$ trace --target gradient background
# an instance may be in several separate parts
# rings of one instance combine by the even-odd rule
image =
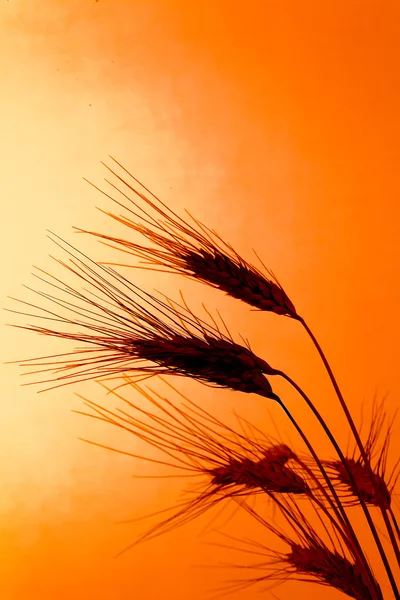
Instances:
[[[21,284],[32,285],[31,264],[47,268],[54,248],[45,236],[46,228],[68,238],[97,258],[105,258],[100,244],[71,233],[72,225],[102,229],[111,225],[94,207],[111,208],[107,201],[80,179],[84,176],[100,185],[105,173],[99,162],[113,154],[178,212],[186,207],[229,241],[253,263],[252,246],[276,273],[301,314],[308,320],[326,351],[356,419],[363,401],[369,410],[375,392],[381,397],[388,392],[388,412],[398,407],[399,264],[400,10],[399,2],[347,1],[172,1],[2,0],[0,4],[0,46],[1,262],[3,306],[16,308],[6,295],[29,299]],[[140,527],[114,523],[172,504],[183,482],[132,480],[131,473],[146,472],[147,466],[81,443],[77,436],[120,444],[118,435],[70,412],[81,405],[74,390],[100,401],[104,398],[95,383],[38,394],[34,387],[20,387],[20,367],[2,364],[0,440],[0,596],[6,600],[67,599],[200,599],[238,572],[192,566],[242,561],[243,557],[206,544],[199,534],[212,515],[113,560],[113,556],[135,538]],[[255,351],[302,383],[334,427],[340,441],[347,442],[341,413],[310,342],[296,325],[285,319],[250,312],[248,308],[205,288],[202,298],[210,309],[219,308],[232,331],[248,337]],[[263,401],[174,380],[219,416],[229,419],[232,407],[273,434],[267,407],[279,423],[279,415]],[[60,343],[3,326],[1,333],[2,362],[61,350]],[[140,285],[161,289],[175,298],[180,287],[195,311],[200,305],[198,286],[173,277],[134,272]],[[289,584],[275,591],[278,597],[336,598],[339,594],[313,585]],[[286,386],[276,385],[311,432],[311,418]],[[252,531],[255,540],[267,539],[259,526],[239,517],[233,533]],[[232,597],[257,599],[259,588],[251,588]],[[25,318],[4,313],[3,322],[27,323]],[[325,455],[330,449],[317,431],[314,438]],[[400,452],[397,436],[393,437],[392,460]]]

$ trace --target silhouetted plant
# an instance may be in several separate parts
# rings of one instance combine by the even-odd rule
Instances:
[[[312,331],[271,271],[262,272],[245,260],[215,232],[191,216],[192,224],[179,217],[113,159],[121,174],[107,166],[117,183],[109,182],[119,196],[104,193],[125,211],[125,215],[106,213],[133,232],[146,238],[150,245],[95,232],[87,232],[115,248],[146,261],[144,267],[184,275],[218,289],[260,311],[270,312],[300,323],[310,337],[326,369],[347,420],[355,444],[352,452],[343,451],[314,402],[288,374],[274,367],[253,352],[247,340],[243,346],[234,340],[223,321],[224,334],[210,314],[211,323],[196,316],[182,299],[182,303],[148,294],[119,273],[113,264],[99,264],[54,234],[49,236],[67,255],[69,260],[56,262],[80,283],[70,286],[63,279],[38,269],[36,277],[46,288],[34,291],[51,304],[51,309],[24,301],[34,312],[22,312],[43,323],[22,326],[38,333],[84,344],[70,353],[21,361],[45,383],[53,382],[52,388],[89,379],[102,379],[104,386],[126,404],[126,410],[115,411],[85,398],[86,414],[129,432],[166,456],[157,462],[178,469],[183,476],[198,476],[202,482],[190,491],[189,498],[152,516],[168,513],[132,545],[142,542],[183,524],[221,503],[234,502],[288,546],[284,553],[258,545],[257,553],[267,560],[252,566],[269,572],[234,584],[233,591],[256,581],[282,581],[291,577],[330,586],[355,599],[382,600],[384,594],[352,523],[353,506],[361,507],[396,599],[400,599],[394,573],[400,563],[399,530],[391,499],[399,471],[399,461],[387,476],[387,457],[393,421],[388,423],[383,403],[375,404],[366,441],[362,441],[328,361]],[[156,375],[187,376],[206,385],[261,396],[279,405],[305,444],[308,453],[301,455],[287,445],[271,439],[259,428],[238,417],[239,429],[231,429],[188,398],[182,406],[151,390],[140,387],[136,381]],[[312,412],[332,444],[336,457],[323,459],[281,398],[273,391],[272,378],[279,376],[291,384]],[[254,497],[268,497],[291,530],[291,534],[272,524],[248,503]],[[144,395],[149,408],[140,407],[114,387],[108,387],[104,381],[120,377],[125,388]],[[380,511],[394,554],[389,559],[374,517]],[[312,508],[323,533],[305,517],[305,505]],[[147,457],[116,449],[139,459]]]

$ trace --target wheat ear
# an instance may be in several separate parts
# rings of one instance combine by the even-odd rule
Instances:
[[[147,238],[155,247],[144,246],[126,239],[75,228],[79,232],[88,233],[97,237],[110,245],[137,257],[145,259],[150,268],[184,275],[217,288],[234,297],[260,310],[296,318],[297,314],[294,306],[272,271],[266,269],[264,273],[246,261],[227,243],[215,232],[190,215],[193,225],[186,221],[176,214],[114,159],[111,160],[122,170],[126,178],[119,175],[110,166],[104,165],[116,179],[123,189],[106,180],[119,195],[115,198],[91,183],[90,184],[126,211],[129,217],[106,212],[108,216]]]

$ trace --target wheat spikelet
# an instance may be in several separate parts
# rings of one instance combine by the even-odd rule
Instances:
[[[173,513],[150,529],[129,547],[151,539],[199,516],[222,501],[251,494],[284,494],[311,495],[311,491],[304,477],[286,464],[298,455],[285,444],[272,442],[270,438],[254,427],[257,436],[252,439],[249,435],[250,424],[246,422],[246,434],[237,429],[228,427],[194,402],[190,400],[169,383],[165,382],[186,401],[181,407],[150,388],[144,389],[126,375],[124,386],[137,391],[149,401],[152,410],[143,408],[129,400],[117,388],[111,388],[103,382],[102,386],[115,397],[123,401],[127,408],[114,411],[81,397],[90,412],[74,411],[86,416],[97,418],[126,431],[165,454],[165,459],[156,459],[156,463],[171,467],[183,477],[199,477],[203,480],[198,486],[187,491],[189,498],[172,507],[147,516],[155,517],[167,512]],[[144,456],[106,447],[111,450],[144,460],[149,460]],[[89,443],[102,447],[104,445],[89,441]],[[240,426],[242,419],[237,417]]]
[[[104,376],[112,376],[129,371],[151,376],[162,373],[191,377],[206,384],[249,393],[255,393],[271,399],[278,399],[265,375],[274,373],[273,369],[263,360],[254,354],[247,342],[247,347],[234,342],[231,336],[223,334],[218,328],[197,318],[186,306],[160,300],[142,290],[111,269],[97,264],[58,237],[56,242],[71,255],[69,263],[58,262],[88,287],[79,291],[48,274],[37,278],[57,291],[58,295],[32,290],[62,310],[58,312],[24,302],[23,304],[34,307],[37,312],[28,316],[57,323],[58,329],[34,325],[23,327],[41,334],[72,340],[86,345],[70,353],[41,359],[25,359],[22,364],[35,367],[37,373],[52,371],[58,382],[67,383]],[[149,366],[140,366],[144,363],[153,363]]]
[[[367,504],[379,507],[385,511],[389,510],[391,505],[391,498],[398,476],[400,458],[394,467],[389,477],[387,473],[387,462],[392,429],[395,417],[387,423],[387,415],[384,409],[384,399],[380,403],[374,402],[371,417],[369,423],[369,430],[364,447],[368,462],[367,466],[356,445],[351,454],[345,457],[345,464],[341,461],[323,461],[338,490],[347,495],[349,504],[358,504],[360,496]]]
[[[223,486],[232,485],[238,485],[248,489],[261,489],[270,492],[283,493],[304,494],[308,492],[309,488],[304,479],[300,476],[292,469],[282,465],[280,461],[276,462],[268,456],[266,456],[257,461],[245,458],[241,460],[232,460],[223,466],[212,469],[209,473],[212,477],[212,484]]]
[[[331,477],[337,485],[346,491],[354,498],[350,503],[357,504],[357,498],[361,496],[367,504],[373,505],[381,507],[385,510],[389,509],[391,502],[391,494],[385,481],[379,474],[370,472],[362,462],[349,458],[346,461],[347,470],[342,462],[338,461],[328,461],[324,464],[331,469]],[[348,469],[351,473],[352,479],[349,478]]]
[[[262,543],[234,537],[229,534],[222,534],[232,541],[239,542],[239,546],[218,544],[212,544],[233,550],[244,551],[250,555],[255,555],[262,559],[257,562],[246,566],[238,564],[232,565],[242,569],[261,571],[260,575],[243,579],[237,579],[224,591],[231,592],[246,588],[251,585],[269,582],[279,583],[292,579],[303,582],[315,583],[328,587],[332,587],[357,600],[383,600],[382,590],[370,571],[366,571],[345,537],[337,538],[330,534],[321,520],[322,525],[328,539],[324,541],[314,525],[308,519],[297,503],[294,496],[278,496],[274,495],[273,499],[291,533],[287,533],[282,526],[273,525],[256,511],[245,500],[237,499],[238,503],[267,530],[272,533],[287,547],[286,551],[278,551]]]
[[[126,180],[111,169],[105,165],[124,187],[122,190],[108,181],[119,195],[117,200],[99,189],[137,220],[106,212],[110,217],[147,238],[155,247],[143,246],[132,241],[90,231],[84,231],[105,241],[112,246],[146,260],[145,264],[151,268],[158,267],[164,271],[182,274],[222,290],[227,294],[260,310],[297,318],[295,307],[272,272],[266,269],[266,274],[247,262],[227,243],[215,232],[190,215],[194,225],[191,225],[177,215],[143,186],[141,186],[148,196],[135,186],[141,183],[113,159],[130,179]]]
[[[296,544],[292,544],[290,553],[286,554],[286,560],[296,575],[301,578],[303,576],[307,578],[313,577],[318,583],[336,588],[344,593],[348,596],[357,600],[366,600],[372,597],[363,577],[362,573],[356,564],[336,552],[332,552],[322,545],[317,544],[307,547]]]
[[[287,445],[282,443],[271,446],[264,451],[265,457],[272,461],[276,464],[284,465],[290,460],[294,460],[298,459],[298,455]]]

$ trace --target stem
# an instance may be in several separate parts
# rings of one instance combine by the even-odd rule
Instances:
[[[331,481],[323,465],[316,452],[303,431],[288,409],[280,399],[277,401],[299,434],[314,459],[326,482],[339,509],[342,514],[342,518],[347,527],[357,554],[363,565],[365,571],[370,582],[374,589],[374,595],[376,595],[375,589],[376,585],[375,579],[372,573],[367,560],[359,542],[355,532],[348,518],[343,506]],[[394,580],[392,586],[395,594],[396,600],[400,600]],[[282,373],[277,371],[276,374],[286,376]]]
[[[312,402],[298,384],[282,371],[276,371],[275,374],[279,375],[291,384],[302,397],[317,419],[322,427],[325,433],[335,449],[346,470],[352,484],[357,488],[350,470],[347,464],[347,461],[333,435],[319,412]],[[360,502],[367,520],[386,571],[394,593],[396,600],[400,600],[400,596],[391,568],[374,524],[364,501],[360,496]],[[336,499],[337,495],[329,478],[324,476],[328,484],[331,491]],[[319,469],[321,463],[314,453],[313,456],[317,462]],[[299,432],[302,436],[304,441],[306,441],[305,435]],[[307,440],[308,448],[311,451],[310,445]],[[292,419],[293,424],[296,426],[294,419]],[[360,547],[357,540],[358,547]],[[348,520],[346,515],[346,520]],[[290,417],[287,411],[288,416]],[[345,513],[343,508],[344,515]]]
[[[372,477],[371,478],[372,484],[374,480],[372,468],[367,454],[349,410],[337,382],[329,363],[319,343],[309,327],[303,318],[298,319],[305,329],[312,341],[326,369],[335,391],[346,417],[363,460]],[[379,507],[389,535],[398,564],[400,565],[400,550],[389,519],[384,508]],[[359,498],[365,515],[367,519],[372,532],[378,535],[374,525],[372,519],[368,518],[369,512],[359,493]],[[357,491],[357,486],[354,487]]]
[[[383,519],[385,523],[390,539],[393,548],[399,565],[400,565],[400,554],[396,538],[393,529],[392,525],[389,518],[386,510],[380,507]]]
[[[395,516],[391,507],[390,507],[388,511],[391,517],[396,533],[399,539],[400,539],[400,529]]]

